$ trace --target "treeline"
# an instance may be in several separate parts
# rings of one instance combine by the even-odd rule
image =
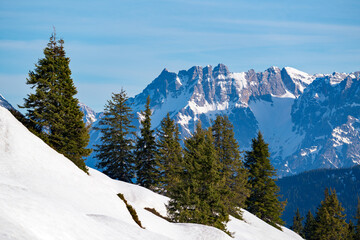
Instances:
[[[105,106],[104,117],[100,120],[98,128],[101,133],[101,143],[95,147],[96,156],[99,160],[99,168],[112,178],[135,183],[170,197],[167,207],[169,218],[175,222],[186,222],[206,224],[226,231],[226,225],[230,214],[241,219],[240,208],[244,208],[279,229],[282,222],[280,217],[284,204],[278,200],[278,188],[275,182],[276,176],[275,170],[270,163],[268,146],[259,132],[257,137],[252,140],[252,150],[245,153],[245,159],[242,159],[234,134],[232,125],[226,116],[218,116],[209,129],[203,129],[199,121],[192,137],[185,139],[182,147],[178,127],[168,114],[161,122],[160,128],[156,131],[151,128],[151,114],[149,97],[139,119],[141,123],[140,129],[136,129],[131,124],[133,117],[125,90],[114,94]],[[69,65],[70,59],[65,55],[63,39],[57,40],[54,32],[44,52],[44,58],[38,60],[34,71],[30,71],[26,82],[36,91],[28,95],[23,106],[18,106],[27,109],[26,117],[14,112],[20,121],[52,147],[75,163],[81,170],[88,172],[83,159],[92,151],[86,148],[89,140],[88,129],[82,120],[83,115],[78,106],[78,100],[74,97],[77,92],[71,76]]]
[[[331,188],[336,190],[338,198],[345,210],[346,218],[347,223],[350,220],[354,221],[353,217],[356,215],[357,202],[357,198],[360,197],[360,166],[358,165],[350,168],[334,169],[321,169],[313,170],[295,175],[281,178],[276,182],[280,189],[280,200],[287,200],[287,204],[282,216],[282,218],[290,227],[296,209],[299,209],[301,215],[305,216],[309,210],[313,213],[315,213],[319,204],[323,199],[323,194],[318,194],[324,192],[325,188]]]
[[[106,104],[103,118],[99,122],[97,130],[101,131],[101,144],[95,146],[96,157],[99,161],[98,166],[106,174],[115,179],[129,182],[133,182],[169,197],[170,201],[167,206],[168,216],[173,222],[186,222],[206,224],[226,231],[226,225],[230,214],[241,219],[241,208],[245,208],[265,221],[278,228],[283,223],[280,216],[284,206],[278,199],[278,188],[275,182],[275,170],[270,163],[268,147],[259,131],[257,138],[252,140],[252,150],[245,153],[245,164],[234,136],[233,126],[227,117],[218,115],[209,129],[203,129],[199,120],[195,132],[181,144],[179,129],[176,123],[171,119],[169,114],[163,119],[158,130],[152,130],[151,121],[150,97],[148,97],[144,109],[141,113],[139,133],[131,123],[134,117],[131,108],[128,104],[128,98],[126,93],[123,89],[120,93],[112,95],[112,99]]]
[[[339,201],[335,190],[331,189],[330,190],[326,189],[325,192],[325,198],[320,204],[314,216],[310,210],[306,215],[306,219],[300,215],[299,209],[296,211],[291,229],[299,234],[307,240],[340,240],[344,239],[351,240],[360,240],[360,199],[358,199],[358,203],[355,219],[357,222],[355,226],[351,220],[347,223],[345,219],[344,209]]]

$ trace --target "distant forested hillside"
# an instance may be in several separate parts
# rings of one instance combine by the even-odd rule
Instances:
[[[301,215],[305,217],[308,210],[311,210],[314,214],[321,201],[324,197],[324,191],[326,187],[335,189],[340,202],[345,209],[345,213],[347,216],[347,221],[351,219],[354,223],[353,217],[355,216],[357,204],[357,200],[360,195],[360,166],[355,166],[355,167],[343,169],[323,169],[306,172],[293,176],[286,177],[279,179],[277,183],[280,188],[280,193],[282,196],[281,200],[287,200],[287,204],[284,212],[282,218],[286,223],[287,226],[291,226],[296,209],[299,208]]]

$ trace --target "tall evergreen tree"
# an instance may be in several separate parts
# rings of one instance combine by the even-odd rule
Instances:
[[[159,176],[159,170],[157,167],[155,156],[156,156],[156,143],[154,134],[154,130],[151,129],[151,117],[152,113],[150,107],[150,96],[148,96],[144,111],[141,112],[143,118],[141,122],[140,136],[137,138],[135,156],[136,154],[136,159],[135,163],[136,169],[137,183],[146,188],[154,189],[157,184]]]
[[[355,235],[354,239],[356,240],[360,240],[360,198],[358,198],[358,202],[356,214],[355,218],[357,222],[356,223],[355,231]]]
[[[354,225],[352,221],[350,220],[349,219],[348,228],[348,236],[345,238],[348,240],[354,240],[356,237],[356,230]]]
[[[302,236],[307,240],[314,240],[314,233],[316,221],[314,217],[311,212],[312,211],[308,211],[304,225]]]
[[[65,51],[63,46],[64,42],[62,39],[58,40],[56,38],[55,32],[50,38],[48,45],[44,50],[44,58],[38,60],[34,71],[30,71],[26,83],[32,87],[36,92],[28,95],[23,106],[18,106],[27,109],[26,115],[35,127],[38,136],[60,153],[64,154],[68,158],[74,162],[79,168],[87,172],[87,169],[83,159],[90,154],[91,150],[86,148],[89,141],[89,136],[88,131],[82,119],[83,115],[78,105],[78,100],[74,96],[78,93],[71,77],[71,71],[69,67],[70,58],[66,57]]]
[[[293,225],[291,227],[292,230],[297,233],[301,235],[302,235],[303,231],[303,226],[302,222],[304,218],[300,215],[299,209],[297,209],[297,210],[294,217],[293,218]]]
[[[345,214],[343,214],[344,209],[342,208],[341,204],[338,200],[335,190],[330,189],[330,195],[328,189],[325,189],[325,199],[321,203],[318,209],[316,217],[316,222],[314,232],[314,239],[319,240],[335,240],[346,239],[348,232],[348,227],[345,221]]]
[[[244,208],[246,199],[249,195],[249,190],[247,186],[247,181],[248,175],[246,169],[244,168],[238,145],[234,136],[233,126],[227,116],[222,116],[218,115],[215,120],[212,126],[213,135],[215,148],[220,162],[222,166],[220,172],[226,180],[226,185],[223,191],[223,199],[228,207],[228,210],[231,215],[241,218],[240,208]]]
[[[96,158],[99,159],[98,167],[102,168],[105,174],[112,178],[128,182],[132,182],[132,178],[134,178],[134,158],[132,152],[134,148],[134,140],[135,136],[134,127],[131,123],[133,116],[131,112],[131,107],[127,104],[128,97],[123,88],[119,94],[112,93],[112,100],[108,101],[105,107],[104,114],[99,123],[99,127],[94,129],[100,130],[102,134],[101,139],[101,145],[96,145]]]
[[[156,190],[160,193],[166,194],[170,185],[174,185],[178,180],[179,182],[180,163],[182,159],[182,148],[180,144],[180,135],[178,127],[175,123],[170,117],[169,112],[167,115],[161,122],[160,130],[158,132],[158,137],[157,146],[158,150],[156,156],[157,164],[159,168],[159,175],[160,173],[158,184]]]
[[[279,194],[278,196],[279,189],[275,182],[276,173],[274,167],[271,165],[269,157],[270,157],[268,146],[265,142],[261,133],[259,131],[257,138],[252,139],[252,150],[246,152],[245,159],[245,166],[249,172],[250,196],[246,202],[247,210],[266,222],[280,229],[280,227],[276,224],[284,224],[280,217],[280,216],[284,208],[284,203],[282,203],[278,200]]]
[[[213,226],[226,231],[225,223],[229,220],[225,204],[222,200],[222,190],[224,189],[225,179],[220,175],[221,165],[218,159],[213,141],[211,129],[207,130],[203,130],[200,123],[198,123],[196,131],[191,138],[185,140],[184,159],[181,164],[182,171],[180,177],[181,181],[177,185],[172,187],[169,192],[170,201],[167,207],[170,218],[176,222],[186,222],[203,224]]]

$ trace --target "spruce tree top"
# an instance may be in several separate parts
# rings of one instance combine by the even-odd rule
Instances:
[[[69,66],[70,58],[66,57],[62,39],[57,40],[55,32],[50,38],[49,42],[44,50],[44,58],[38,60],[34,71],[30,71],[26,83],[36,91],[28,95],[23,106],[18,107],[27,108],[27,117],[35,127],[38,136],[57,151],[63,154],[72,161],[80,168],[86,172],[87,170],[83,158],[89,155],[91,150],[86,148],[89,141],[89,136],[88,131],[83,121],[83,115],[78,105],[78,100],[74,96],[78,93],[71,77],[71,71]]]
[[[247,206],[247,210],[266,222],[280,229],[278,225],[284,224],[280,217],[280,216],[284,208],[285,203],[279,201],[279,189],[275,182],[276,173],[274,167],[271,165],[268,144],[266,144],[260,131],[257,138],[252,139],[252,150],[246,152],[245,159],[245,166],[248,170],[249,174],[250,196],[246,202]]]

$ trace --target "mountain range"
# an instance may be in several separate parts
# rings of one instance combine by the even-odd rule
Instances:
[[[292,175],[313,169],[328,168],[345,168],[360,164],[360,72],[349,73],[315,74],[309,74],[290,67],[281,68],[271,67],[262,72],[256,72],[252,70],[245,72],[230,72],[225,65],[220,64],[213,68],[209,65],[205,67],[195,66],[187,70],[182,70],[177,73],[171,72],[165,69],[139,94],[128,100],[134,114],[133,125],[139,130],[141,112],[144,108],[147,96],[151,98],[150,106],[152,110],[152,128],[157,129],[168,112],[179,126],[182,140],[189,137],[194,130],[197,121],[201,120],[203,127],[209,127],[217,115],[222,114],[227,115],[234,126],[235,137],[240,145],[241,150],[248,150],[251,146],[251,140],[260,130],[269,145],[272,163],[277,170],[280,177]],[[100,133],[92,128],[97,126],[102,113],[97,113],[81,102],[79,106],[84,114],[84,122],[91,126],[89,147],[93,148],[95,144],[100,144]],[[96,167],[97,160],[93,154],[86,160],[86,164],[91,167]],[[0,95],[0,105],[10,109],[14,108]]]
[[[257,132],[261,131],[270,148],[272,163],[277,170],[280,177],[295,174],[313,169],[350,167],[360,163],[360,121],[360,72],[349,73],[315,74],[311,75],[290,67],[281,68],[271,67],[263,72],[256,72],[252,70],[245,72],[230,72],[225,65],[220,64],[213,68],[209,65],[205,67],[195,66],[187,70],[182,70],[177,73],[171,72],[165,69],[139,94],[128,100],[136,117],[132,123],[138,128],[140,124],[141,112],[144,108],[147,96],[151,98],[150,106],[152,110],[152,125],[154,129],[158,128],[162,120],[168,112],[178,125],[183,139],[191,136],[197,121],[201,120],[203,127],[209,127],[217,115],[222,114],[227,115],[234,126],[235,136],[242,150],[250,149],[251,139],[255,137]],[[92,130],[91,134],[90,147],[99,143],[99,132]],[[93,155],[88,158],[87,163],[90,167],[95,167],[97,161]],[[90,117],[92,124],[96,126],[101,115],[96,118]],[[86,119],[89,111],[84,111]]]

